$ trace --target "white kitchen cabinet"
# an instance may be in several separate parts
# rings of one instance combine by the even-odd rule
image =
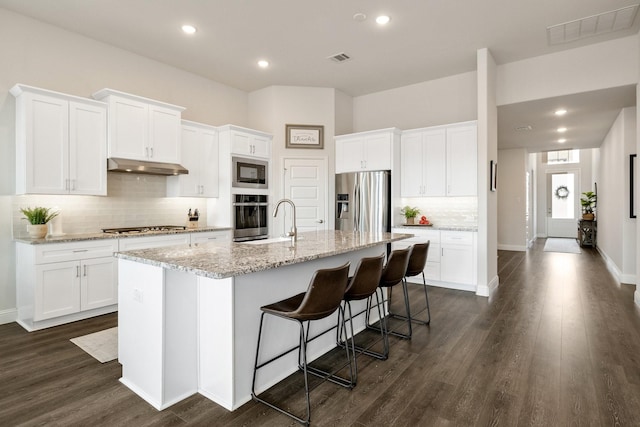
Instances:
[[[107,104],[100,102],[23,85],[16,85],[10,91],[16,98],[16,194],[57,194],[106,195],[106,149],[107,127]]]
[[[232,236],[230,230],[219,230],[221,231],[200,232],[196,232],[190,233],[191,237],[190,239],[191,245],[195,245],[213,242],[227,241],[231,241]]]
[[[476,232],[424,229],[420,227],[393,228],[392,233],[407,233],[414,234],[413,238],[406,239],[392,243],[392,249],[399,249],[408,247],[416,243],[423,243],[429,239],[430,245],[427,260],[424,270],[426,280],[428,285],[471,291],[475,292],[477,283],[476,252]],[[421,284],[423,279],[419,276],[407,278],[409,282]]]
[[[59,243],[32,245],[16,242],[16,255],[18,262],[16,270],[18,313],[18,322],[29,331],[57,325],[115,311],[117,307],[117,263],[112,254],[117,251],[117,239],[105,239],[100,240],[66,243]]]
[[[120,158],[155,162],[180,163],[181,159],[181,113],[185,108],[177,106],[109,89],[104,89],[93,94],[94,98],[106,101],[109,109],[108,157]]]
[[[401,135],[401,193],[402,197],[446,196],[446,128],[439,128],[406,132]]]
[[[409,233],[414,234],[413,238],[403,240],[392,243],[392,249],[403,249],[414,245],[412,244],[430,242],[429,249],[427,256],[427,261],[423,270],[428,284],[434,281],[440,281],[440,232],[436,230],[425,230],[419,229],[415,230],[399,229],[394,229],[393,233]],[[422,276],[415,276],[407,278],[409,282],[422,284]]]
[[[475,262],[475,233],[470,232],[452,231],[441,231],[441,255],[440,259],[441,265],[441,281],[446,282],[465,285],[470,284],[476,285]]]
[[[464,122],[464,123],[405,131],[402,135],[401,150],[401,197],[460,196],[477,196],[477,127],[475,122]]]
[[[219,191],[218,187],[219,183],[218,177],[219,169],[218,136],[217,128],[211,126],[183,120],[182,125],[181,148],[181,164],[190,172],[185,175],[167,177],[167,197],[218,197]]]
[[[475,123],[447,127],[447,163],[447,196],[477,196],[477,125]]]
[[[393,149],[394,143],[399,139],[399,130],[394,128],[337,136],[335,137],[336,151],[336,173],[383,170],[391,170],[393,162]]]
[[[254,157],[266,159],[270,159],[271,155],[271,146],[272,136],[263,132],[233,125],[226,125],[218,128],[219,134],[220,144],[224,144],[228,147],[227,151],[232,155],[236,155],[248,157]]]

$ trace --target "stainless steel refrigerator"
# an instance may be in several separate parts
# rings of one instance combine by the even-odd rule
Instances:
[[[391,171],[373,171],[371,172],[359,172],[336,174],[336,203],[335,210],[337,230],[352,231],[391,232]]]

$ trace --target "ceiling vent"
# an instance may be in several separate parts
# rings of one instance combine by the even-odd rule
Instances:
[[[333,62],[340,63],[345,62],[351,59],[351,57],[345,53],[343,52],[328,57],[328,59],[332,60]]]
[[[584,38],[627,29],[631,28],[638,12],[639,4],[634,5],[611,11],[548,27],[547,28],[548,45],[556,45],[576,41]]]
[[[521,132],[526,131],[530,131],[532,130],[532,126],[531,125],[528,125],[524,126],[520,126],[515,128],[515,131]]]

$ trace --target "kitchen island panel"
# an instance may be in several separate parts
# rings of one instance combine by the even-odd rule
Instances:
[[[195,276],[176,271],[168,271],[161,268],[120,259],[119,266],[119,291],[118,348],[119,362],[123,365],[121,382],[143,398],[157,409],[162,410],[198,391],[197,364],[197,313],[195,309],[197,298],[197,281]]]

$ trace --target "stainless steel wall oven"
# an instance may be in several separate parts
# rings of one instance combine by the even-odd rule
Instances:
[[[236,194],[234,197],[233,208],[234,230],[234,241],[242,241],[263,239],[268,237],[268,195]]]

